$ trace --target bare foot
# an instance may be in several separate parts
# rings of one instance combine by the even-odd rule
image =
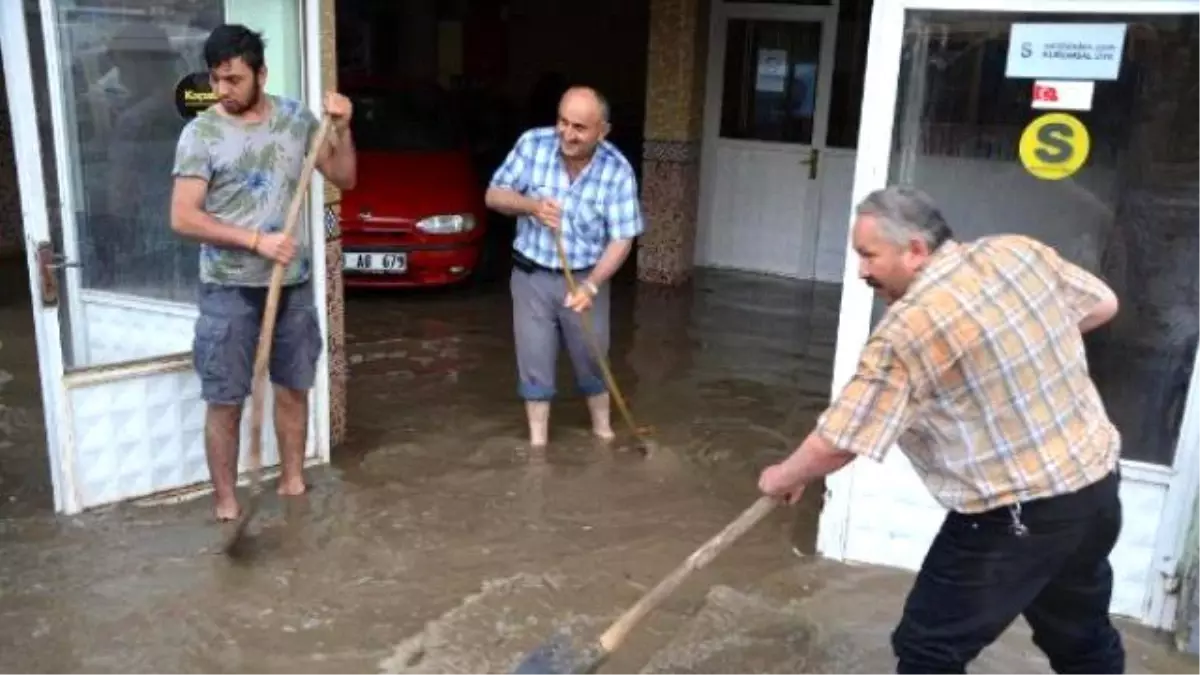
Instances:
[[[218,522],[230,522],[238,519],[240,515],[240,507],[235,498],[231,500],[217,503],[214,508],[214,515]]]
[[[302,476],[294,478],[281,478],[277,490],[278,495],[286,497],[293,496],[300,496],[306,494],[307,488]]]
[[[592,424],[593,435],[604,442],[608,442],[614,439],[615,435],[612,430],[610,419],[610,399],[609,394],[604,393],[588,397],[587,404]]]
[[[546,401],[526,401],[526,407],[530,444],[534,448],[543,448],[547,445],[548,437],[548,426],[550,411],[550,403]]]

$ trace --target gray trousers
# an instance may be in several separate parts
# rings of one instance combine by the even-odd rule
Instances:
[[[555,396],[556,368],[560,336],[566,347],[572,363],[578,389],[585,397],[607,392],[601,369],[592,354],[592,348],[584,331],[583,316],[564,306],[568,291],[564,275],[543,271],[527,272],[514,267],[510,284],[513,303],[513,320],[519,381],[518,393],[525,401],[549,401]],[[594,343],[603,355],[607,355],[609,344],[610,289],[605,283],[588,311],[595,334]]]

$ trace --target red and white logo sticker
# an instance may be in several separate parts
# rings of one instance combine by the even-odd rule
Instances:
[[[1090,81],[1044,80],[1038,80],[1033,83],[1032,100],[1032,109],[1087,111],[1091,109],[1095,83]]]

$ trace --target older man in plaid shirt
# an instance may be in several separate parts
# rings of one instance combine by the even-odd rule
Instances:
[[[899,672],[958,673],[1023,613],[1056,673],[1123,673],[1125,659],[1121,639],[1108,617],[1113,579],[1108,559],[1121,527],[1117,469],[1121,441],[1088,374],[1082,334],[1107,322],[1117,313],[1117,298],[1101,280],[1060,257],[1052,248],[1023,236],[989,236],[967,244],[953,241],[947,224],[931,200],[919,191],[893,187],[869,195],[858,207],[853,239],[862,277],[889,301],[889,308],[868,341],[854,375],[792,457],[763,471],[759,486],[766,494],[797,499],[805,484],[841,468],[860,455],[880,462],[897,442],[933,495],[949,512],[924,561],[892,639]]]
[[[612,439],[609,397],[599,366],[590,349],[580,313],[591,309],[595,343],[603,355],[608,350],[610,294],[607,282],[628,257],[634,238],[644,231],[635,175],[629,161],[605,138],[609,130],[608,105],[599,93],[588,87],[573,87],[560,100],[557,125],[525,131],[493,177],[485,198],[489,208],[518,217],[511,288],[520,395],[525,400],[531,444],[536,448],[547,444],[550,403],[554,396],[559,330],[570,356],[579,390],[587,397],[594,435],[605,440]],[[561,230],[568,265],[580,286],[575,293],[569,293],[555,241],[555,230]]]

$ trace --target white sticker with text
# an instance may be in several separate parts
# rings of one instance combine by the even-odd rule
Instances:
[[[1038,80],[1033,83],[1032,98],[1032,109],[1086,111],[1091,110],[1095,83],[1090,81],[1068,81]]]

